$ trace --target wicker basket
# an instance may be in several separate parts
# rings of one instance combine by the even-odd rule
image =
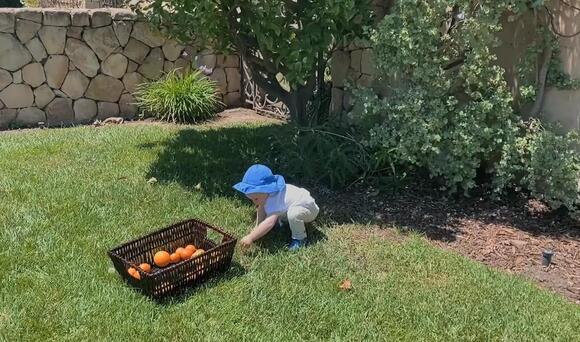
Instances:
[[[209,277],[225,271],[231,266],[236,240],[233,236],[220,229],[198,220],[190,219],[167,227],[122,245],[109,251],[108,254],[112,261],[117,272],[130,284],[152,298],[159,299],[189,287],[202,283]],[[173,251],[188,244],[192,244],[205,250],[205,253],[197,257],[161,268],[154,267],[153,257],[155,253],[162,250]],[[142,279],[138,280],[129,275],[127,270],[131,267],[137,269]],[[137,267],[141,263],[149,263],[153,269],[147,273]],[[221,238],[221,241],[213,241],[208,238],[208,232]]]

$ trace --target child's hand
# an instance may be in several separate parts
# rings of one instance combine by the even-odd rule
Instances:
[[[245,249],[251,246],[253,242],[251,238],[248,236],[246,236],[239,240],[239,242],[241,247]]]

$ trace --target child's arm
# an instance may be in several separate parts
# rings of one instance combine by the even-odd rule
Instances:
[[[247,235],[240,240],[240,244],[243,246],[248,246],[252,243],[260,238],[270,231],[276,223],[278,219],[278,215],[274,214],[267,217],[260,223]]]

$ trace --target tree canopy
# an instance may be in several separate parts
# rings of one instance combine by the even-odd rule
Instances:
[[[332,52],[336,47],[357,37],[362,37],[372,22],[372,12],[369,0],[204,0],[173,0],[169,2],[161,0],[153,0],[144,11],[152,22],[164,28],[183,41],[204,42],[214,49],[234,51],[240,55],[248,65],[255,81],[263,90],[281,100],[289,108],[291,119],[300,124],[306,123],[306,105],[323,75],[326,64]],[[283,87],[278,79],[282,79],[289,87]]]

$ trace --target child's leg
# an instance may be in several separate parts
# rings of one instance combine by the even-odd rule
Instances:
[[[294,206],[289,208],[287,213],[287,217],[292,235],[292,238],[298,240],[304,240],[307,236],[305,227],[305,223],[311,222],[318,216],[319,209],[314,205],[310,207]]]

